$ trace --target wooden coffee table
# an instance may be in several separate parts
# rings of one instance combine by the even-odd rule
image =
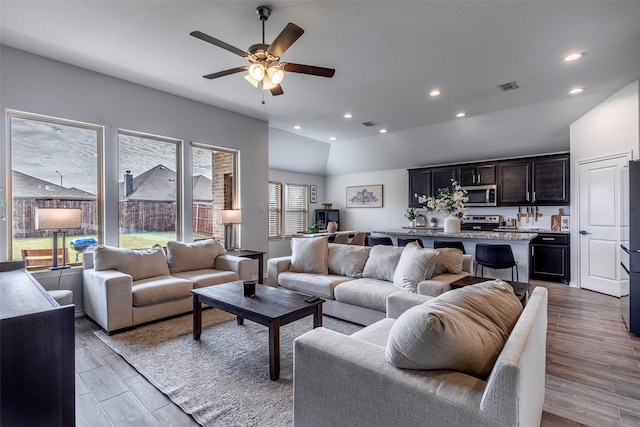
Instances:
[[[310,303],[303,301],[309,296],[281,288],[277,288],[256,284],[256,296],[252,298],[243,296],[243,281],[236,281],[192,290],[193,298],[193,338],[196,340],[200,339],[202,328],[201,312],[203,303],[211,307],[220,309],[237,316],[237,325],[242,325],[245,318],[265,326],[269,327],[269,358],[270,378],[274,381],[279,378],[280,364],[279,327],[313,314],[313,328],[322,326],[322,307],[323,299]]]
[[[529,296],[531,287],[529,283],[518,282],[512,281],[504,281],[511,285],[514,290],[515,295],[516,295],[524,307],[528,301]],[[488,281],[493,279],[474,276],[467,276],[463,278],[453,282],[449,286],[454,289],[483,282]]]

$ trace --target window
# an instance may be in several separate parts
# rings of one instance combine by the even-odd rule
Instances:
[[[179,240],[181,236],[180,223],[180,212],[177,207],[181,198],[180,189],[180,140],[121,130],[118,133],[119,171],[122,181],[119,182],[119,246],[126,248],[147,248],[156,243],[164,246],[169,240]]]
[[[269,238],[278,238],[282,237],[282,184],[277,182],[268,182],[268,189],[269,225],[268,223],[269,231]]]
[[[299,231],[308,231],[308,185],[285,184],[285,236],[291,236]]]
[[[221,220],[221,210],[237,209],[237,182],[236,178],[238,151],[218,148],[200,144],[192,143],[192,151],[193,201],[192,214],[193,239],[198,239],[214,237],[224,243],[225,247],[235,242],[226,242],[228,238],[234,239],[237,234],[235,228],[239,225],[233,224],[228,224],[231,233],[225,233],[225,227]]]
[[[67,263],[81,262],[84,246],[73,245],[74,239],[91,238],[102,241],[98,235],[100,189],[101,185],[99,169],[103,131],[101,126],[13,111],[8,111],[9,141],[11,152],[10,166],[12,174],[10,181],[11,206],[7,216],[11,216],[11,260],[21,260],[27,251],[46,250],[27,261],[27,267],[40,267],[51,266],[53,262],[53,232],[59,230],[36,229],[36,213],[39,208],[65,208],[81,210],[81,228],[64,229],[67,237],[65,250],[59,245],[60,262],[65,252]]]

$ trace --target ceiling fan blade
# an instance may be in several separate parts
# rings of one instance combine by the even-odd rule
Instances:
[[[189,34],[192,36],[217,46],[242,57],[248,57],[248,53],[242,50],[224,42],[199,31],[194,31]]]
[[[287,25],[271,44],[267,50],[268,53],[274,56],[279,57],[304,33],[303,29],[292,23],[288,23]]]
[[[300,73],[330,78],[334,76],[335,72],[335,69],[313,66],[301,64],[291,63],[283,63],[282,67],[285,71],[290,72]]]
[[[284,93],[280,85],[278,85],[270,89],[271,94],[274,96],[282,95]]]
[[[248,70],[249,66],[243,66],[239,67],[222,71],[202,76],[205,78],[208,79],[213,79],[221,77],[240,72]]]

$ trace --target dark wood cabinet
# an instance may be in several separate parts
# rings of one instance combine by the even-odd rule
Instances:
[[[568,284],[570,279],[570,257],[569,234],[540,233],[531,243],[530,248],[530,278],[534,279],[558,282]]]
[[[506,206],[511,205],[523,205],[530,204],[531,200],[531,174],[532,162],[529,160],[515,161],[503,162],[499,164],[498,169],[499,184],[498,189],[498,205]]]
[[[75,382],[74,305],[60,306],[24,268],[24,262],[0,262],[0,419],[3,426],[75,426]]]
[[[432,195],[432,173],[431,169],[408,169],[409,177],[409,186],[408,205],[409,207],[418,208],[423,206],[423,203],[419,203],[418,198],[422,196],[428,197]]]
[[[432,194],[436,196],[438,195],[438,190],[441,188],[447,188],[453,190],[452,181],[457,181],[458,173],[458,166],[448,166],[446,167],[431,168],[432,174]]]
[[[461,165],[458,169],[458,181],[461,186],[490,185],[496,183],[496,164],[470,164],[468,165]]]
[[[561,155],[557,156],[546,156],[512,161],[500,162],[498,175],[499,181],[498,204],[502,206],[543,205],[564,206],[569,204],[569,155]]]
[[[317,227],[321,230],[326,229],[329,222],[336,222],[338,225],[338,230],[340,226],[339,209],[316,209],[314,212],[314,222]]]
[[[569,198],[569,156],[560,156],[558,157],[553,157],[537,159],[533,162],[533,188],[532,203],[539,205],[568,205],[570,201]]]

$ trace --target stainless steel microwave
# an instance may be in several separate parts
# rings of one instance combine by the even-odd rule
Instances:
[[[468,200],[469,201],[464,204],[471,207],[476,206],[497,206],[497,185],[483,185],[481,186],[474,186],[462,187],[463,190],[466,190],[467,194]]]

